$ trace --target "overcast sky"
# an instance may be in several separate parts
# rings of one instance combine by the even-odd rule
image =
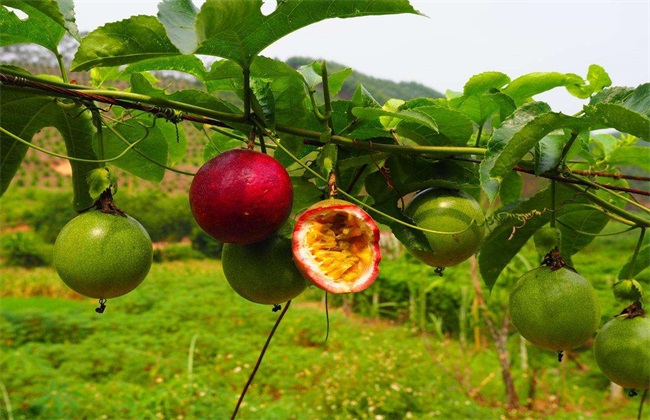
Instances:
[[[265,50],[262,54],[283,60],[293,56],[307,56],[335,61],[372,76],[399,81],[416,81],[443,92],[448,89],[459,91],[470,76],[485,71],[501,71],[513,78],[534,71],[555,71],[575,73],[584,77],[590,64],[601,64],[610,75],[615,85],[634,86],[650,81],[650,0],[621,1],[461,1],[412,0],[411,4],[428,17],[413,15],[376,16],[348,19],[334,19],[320,22],[290,34]],[[158,1],[75,0],[77,24],[81,30],[91,30],[108,22],[120,20],[136,14],[156,15]],[[563,88],[537,97],[548,101],[555,110],[573,113],[581,108],[582,101],[571,98]],[[193,0],[198,7],[204,1]]]

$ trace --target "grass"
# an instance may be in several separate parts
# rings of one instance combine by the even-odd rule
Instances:
[[[110,300],[105,314],[95,314],[96,301],[73,298],[51,269],[1,269],[3,297],[0,302],[0,381],[7,387],[15,418],[224,418],[230,415],[261,348],[277,316],[269,306],[255,305],[240,298],[229,289],[217,262],[204,260],[155,264],[147,280],[130,295]],[[292,418],[301,419],[442,417],[453,418],[498,418],[506,413],[502,404],[504,397],[496,355],[490,346],[475,351],[451,339],[439,340],[407,325],[398,326],[332,311],[330,338],[325,342],[325,318],[317,291],[311,291],[293,303],[277,332],[240,411],[239,418]],[[634,418],[639,399],[609,402],[606,381],[584,354],[580,359],[591,368],[585,374],[570,362],[557,366],[552,355],[529,348],[530,357],[549,367],[539,376],[540,385],[533,412],[509,413],[516,417],[579,418]],[[515,366],[519,395],[526,395],[529,378]],[[515,355],[520,340],[514,336],[511,345]],[[28,283],[34,285],[31,291],[22,290]],[[5,405],[0,411],[7,418]]]

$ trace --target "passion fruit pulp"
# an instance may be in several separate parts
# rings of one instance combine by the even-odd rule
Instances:
[[[379,272],[379,264],[381,257],[379,246],[379,228],[369,214],[354,204],[339,199],[329,199],[320,202],[307,209],[297,220],[292,239],[292,247],[295,263],[304,276],[319,288],[332,293],[350,293],[362,291],[374,282]]]
[[[192,212],[199,226],[208,234],[220,242],[248,244],[264,240],[277,231],[288,218],[293,202],[293,190],[290,178],[285,168],[271,156],[250,150],[230,150],[219,155],[204,164],[195,175],[190,188],[189,197]]]

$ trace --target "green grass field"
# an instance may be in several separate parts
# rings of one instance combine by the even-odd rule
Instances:
[[[0,307],[0,380],[7,391],[0,405],[0,414],[7,419],[9,400],[14,418],[228,418],[277,315],[270,307],[249,303],[233,293],[223,277],[219,262],[205,260],[156,264],[144,284],[126,297],[110,300],[105,314],[95,314],[96,302],[71,295],[51,268],[32,269],[0,268],[2,281]],[[491,345],[478,349],[454,339],[439,339],[407,324],[399,325],[331,311],[330,337],[325,343],[326,321],[318,290],[311,290],[293,302],[277,332],[240,411],[241,418],[301,419],[332,418],[501,418],[505,415],[524,418],[635,418],[639,398],[609,401],[608,382],[596,369],[590,351],[577,355],[585,371],[570,361],[558,365],[553,354],[529,348],[529,357],[542,366],[537,372],[538,386],[532,410],[507,414],[503,408],[504,394],[497,357]],[[514,333],[510,339],[513,368],[520,397],[524,406],[531,378],[519,368],[520,338]]]

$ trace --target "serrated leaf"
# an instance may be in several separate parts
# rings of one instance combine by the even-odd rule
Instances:
[[[558,129],[570,129],[579,131],[587,125],[586,121],[559,113],[550,112],[548,105],[541,103],[530,103],[523,106],[508,120],[498,129],[494,133],[488,144],[488,150],[486,154],[486,158],[481,165],[481,182],[484,190],[491,201],[495,198],[501,181],[524,156],[545,136]]]
[[[425,114],[411,110],[409,110],[394,112],[379,108],[362,108],[358,107],[352,109],[352,114],[359,119],[370,119],[368,120],[378,119],[381,117],[391,117],[414,123],[420,126],[425,127],[433,132],[437,132],[437,126],[435,122],[432,118]]]
[[[319,168],[322,176],[328,178],[331,172],[335,170],[338,159],[338,148],[334,143],[329,143],[322,147],[317,162]]]
[[[462,113],[452,109],[438,106],[425,106],[409,109],[410,112],[424,116],[435,122],[436,129],[432,130],[430,127],[419,124],[414,124],[410,121],[402,122],[396,126],[396,130],[399,135],[407,138],[420,145],[459,146],[466,146],[473,133],[473,125],[471,120]]]
[[[567,139],[565,135],[551,135],[544,136],[535,146],[535,173],[537,176],[557,167],[561,160],[563,148]]]
[[[68,156],[84,159],[93,160],[97,158],[90,146],[92,136],[95,131],[88,112],[81,113],[81,108],[65,110],[56,105],[52,98],[40,96],[32,96],[27,90],[0,85],[0,127],[27,141],[31,141],[32,137],[44,127],[53,127],[58,130],[64,140]],[[28,146],[0,133],[0,195],[4,194],[28,150]],[[72,171],[73,203],[75,210],[81,210],[88,207],[94,202],[89,194],[86,179],[88,173],[101,166],[97,163],[70,161]]]
[[[101,168],[98,168],[90,172],[87,177],[87,181],[89,188],[89,193],[93,200],[97,200],[102,193],[106,190],[110,188],[115,185],[116,181],[116,177],[105,167]]]
[[[154,58],[180,55],[180,52],[168,38],[164,27],[155,17],[140,15],[120,21],[107,24],[91,32],[83,38],[72,62],[71,71],[82,71],[101,66],[106,67],[123,65]]]
[[[24,43],[31,43],[43,46],[55,54],[59,54],[57,48],[66,31],[63,27],[29,3],[25,2],[2,0],[0,3],[0,46],[5,46]],[[25,12],[29,17],[22,21],[15,13],[1,6],[5,5],[18,8]]]
[[[68,31],[69,34],[78,41],[80,40],[79,32],[76,23],[74,11],[74,4],[72,0],[41,0],[37,1],[15,0],[0,0],[0,5],[4,5],[21,10],[28,14],[30,10],[36,9],[49,18],[58,25]]]
[[[351,68],[345,68],[331,74],[328,79],[329,89],[330,95],[333,97],[339,93],[348,77],[352,75],[353,71]]]
[[[504,177],[499,193],[499,197],[502,204],[503,205],[509,204],[521,199],[522,195],[523,189],[524,184],[522,176],[518,171],[512,171]]]
[[[510,82],[510,78],[505,74],[500,72],[485,72],[472,76],[464,86],[463,92],[463,96],[468,97],[476,95],[481,95],[492,89],[499,89]]]
[[[300,126],[305,120],[308,113],[306,91],[305,93],[303,78],[300,73],[285,63],[265,57],[259,55],[253,63],[250,70],[252,78],[257,78],[271,81],[270,87],[274,98],[276,123],[296,126]],[[232,91],[243,97],[243,81],[242,70],[234,61],[225,60],[215,63],[205,79],[209,92],[213,93],[219,91]]]
[[[604,89],[591,97],[589,104],[592,105],[603,102],[604,103],[622,103],[633,94],[635,89],[626,87],[613,87],[611,88]]]
[[[613,150],[606,160],[608,164],[619,166],[635,166],[647,172],[650,172],[650,148],[642,146],[626,146],[624,147],[618,147]]]
[[[216,132],[210,135],[208,142],[203,149],[203,161],[206,162],[216,156],[229,150],[235,149],[243,147],[245,143],[241,141],[225,135],[219,132]]]
[[[648,268],[648,262],[650,262],[650,245],[646,244],[641,247],[637,256],[634,268],[630,272],[630,267],[632,260],[632,255],[621,268],[618,274],[618,280],[633,279],[640,273]]]
[[[587,80],[588,84],[576,85],[567,85],[566,88],[571,94],[579,98],[584,99],[588,98],[594,94],[601,91],[602,89],[611,85],[612,81],[606,71],[599,65],[592,64],[589,68],[586,80]]]
[[[129,145],[137,142],[137,144],[123,156],[116,160],[111,161],[112,164],[140,178],[154,182],[159,182],[163,179],[166,169],[160,165],[166,165],[168,153],[168,146],[163,133],[157,126],[145,127],[137,123],[138,121],[146,125],[150,116],[144,115],[141,120],[134,118],[124,122],[116,124],[114,128],[119,135],[108,129],[103,130],[104,154],[106,159],[112,159],[121,154]],[[98,139],[96,135],[93,139],[93,148],[97,153],[98,147]]]
[[[525,75],[513,80],[506,88],[501,91],[513,98],[518,104],[522,103],[536,95],[558,87],[580,84],[584,82],[582,78],[574,74],[567,74],[555,72],[538,72]]]
[[[197,41],[200,46],[195,53],[217,56],[234,60],[244,67],[248,67],[254,57],[271,44],[288,34],[308,25],[330,18],[348,18],[362,16],[408,13],[418,14],[406,0],[382,0],[378,1],[352,0],[343,1],[331,0],[309,1],[287,0],[278,3],[276,10],[267,16],[261,13],[262,0],[208,0],[202,7],[196,18]]]
[[[108,76],[114,80],[127,80],[131,74],[152,71],[168,70],[182,72],[195,76],[199,81],[203,81],[207,74],[204,64],[198,57],[191,55],[185,55],[183,56],[177,56],[159,57],[152,59],[143,60],[136,63],[130,64],[122,69],[112,68],[98,68],[102,70],[107,69],[116,69]],[[97,70],[97,67],[91,70]]]
[[[598,123],[605,127],[614,128],[619,131],[630,134],[650,142],[650,118],[645,115],[618,104],[614,103],[597,103],[595,106],[584,106],[585,113],[592,118]]]
[[[576,205],[565,205],[557,217],[559,222],[557,226],[561,230],[562,242],[561,251],[565,259],[574,255],[595,239],[595,235],[601,232],[610,220],[608,216],[602,212],[593,208]]]
[[[251,88],[253,92],[254,104],[254,109],[255,113],[262,117],[268,128],[275,130],[275,100],[273,92],[271,88],[271,82],[265,79],[260,79],[256,78],[251,81]]]
[[[650,83],[646,83],[641,85],[635,89],[631,96],[626,99],[623,104],[624,106],[645,116],[650,117]]]
[[[168,38],[178,49],[183,54],[191,54],[197,49],[198,45],[196,31],[195,27],[196,23],[196,16],[199,11],[191,0],[163,0],[158,6],[158,19],[165,28]]]
[[[500,274],[503,270],[533,235],[535,231],[549,222],[552,213],[548,211],[528,219],[525,223],[515,217],[502,217],[500,222],[490,233],[482,244],[478,258],[479,269],[484,282],[490,290],[494,287]],[[534,196],[511,207],[506,208],[509,213],[527,214],[533,211],[551,207],[551,191],[547,188]],[[567,200],[575,198],[575,192],[558,184],[556,188],[556,199],[559,204]]]

